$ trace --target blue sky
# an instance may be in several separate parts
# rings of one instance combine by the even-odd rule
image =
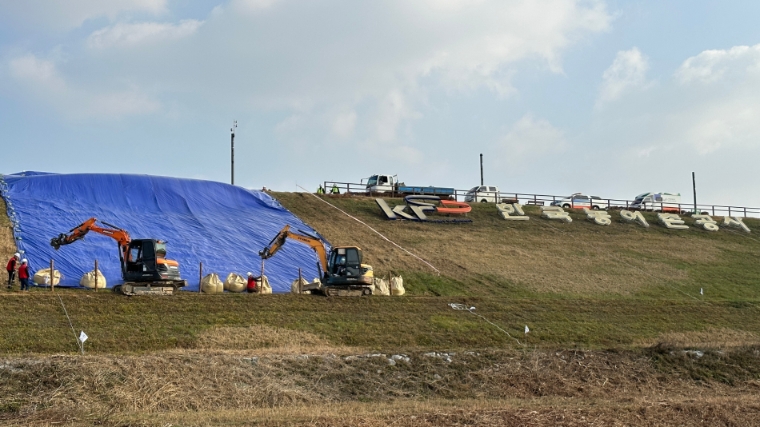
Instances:
[[[705,1],[441,0],[362,2],[343,0],[234,0],[215,2],[156,0],[0,1],[0,140],[3,146],[0,171],[111,172],[167,175],[229,182],[229,127],[237,119],[236,184],[297,192],[297,184],[312,190],[323,180],[356,182],[374,173],[398,174],[407,184],[470,187],[479,183],[479,154],[484,153],[486,182],[507,191],[564,194],[579,191],[614,198],[629,198],[646,191],[680,192],[691,201],[691,171],[696,172],[700,202],[760,206],[756,165],[760,155],[760,25],[760,2]]]

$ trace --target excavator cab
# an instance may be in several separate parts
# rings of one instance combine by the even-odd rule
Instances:
[[[373,276],[371,267],[366,265],[362,264],[362,253],[360,248],[356,247],[333,247],[329,256],[327,270],[324,280],[324,290],[327,295],[350,295],[354,293],[363,294],[371,294],[371,290],[368,286],[372,284]]]
[[[166,259],[166,242],[160,240],[146,239],[137,239],[131,241],[127,249],[127,258],[122,264],[124,280],[139,282],[152,281],[181,280],[178,265],[176,261]]]
[[[337,247],[332,250],[328,262],[328,276],[355,277],[361,276],[361,268],[362,254],[358,247]]]

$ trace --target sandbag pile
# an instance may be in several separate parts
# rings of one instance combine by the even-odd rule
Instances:
[[[230,273],[225,280],[223,285],[223,289],[232,292],[238,293],[242,292],[246,290],[247,282],[242,276],[235,273]]]
[[[272,294],[272,289],[269,283],[267,276],[264,275],[257,279],[257,285],[260,294]]]
[[[38,270],[33,277],[33,282],[38,285],[50,286],[50,268]],[[56,286],[59,284],[61,278],[61,274],[59,270],[53,270],[53,285]]]
[[[216,273],[212,273],[207,275],[202,279],[201,284],[201,288],[202,292],[210,294],[219,293],[224,293],[224,284]]]
[[[390,284],[391,294],[394,296],[400,296],[405,294],[405,289],[403,285],[403,280],[401,276],[392,276],[390,280]]]
[[[308,284],[308,282],[303,278],[299,278],[301,279],[295,279],[291,284],[291,293],[296,294],[301,294],[302,292],[302,287]]]
[[[377,277],[376,276],[373,280],[374,289],[372,293],[374,295],[389,296],[390,294],[388,283],[385,279]]]
[[[106,279],[99,269],[97,271],[93,270],[84,274],[80,280],[79,285],[90,289],[94,289],[97,285],[97,289],[102,289],[106,288]],[[96,276],[97,278],[97,284],[96,282]]]

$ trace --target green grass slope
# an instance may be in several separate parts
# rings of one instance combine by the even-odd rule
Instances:
[[[622,222],[617,211],[611,211],[613,223],[608,226],[599,226],[588,220],[580,210],[572,210],[570,224],[540,218],[538,207],[525,207],[530,221],[509,222],[501,219],[494,204],[476,204],[468,216],[473,223],[456,225],[387,220],[371,197],[324,197],[326,201],[378,231],[392,241],[429,262],[441,272],[440,276],[428,266],[389,243],[366,227],[311,195],[303,193],[274,193],[275,197],[287,208],[303,219],[334,244],[352,244],[363,248],[366,263],[372,264],[378,276],[398,271],[403,274],[408,291],[413,295],[442,295],[538,297],[542,299],[567,296],[617,299],[623,297],[663,299],[698,299],[702,301],[757,301],[760,296],[760,241],[754,233],[749,234],[730,228],[711,233],[698,228],[690,217],[682,217],[690,228],[686,230],[670,230],[657,223],[655,213],[644,213],[650,228]],[[746,219],[745,223],[760,234],[760,219]],[[389,205],[402,204],[402,199],[389,200]]]

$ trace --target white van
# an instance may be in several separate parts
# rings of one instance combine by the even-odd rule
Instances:
[[[468,203],[476,202],[489,203],[500,203],[499,188],[495,186],[478,186],[472,188],[466,193],[464,201]]]
[[[648,193],[643,193],[637,196],[630,208],[632,209],[645,210],[680,213],[681,196],[680,193],[671,193],[659,192],[657,193],[652,192]]]

